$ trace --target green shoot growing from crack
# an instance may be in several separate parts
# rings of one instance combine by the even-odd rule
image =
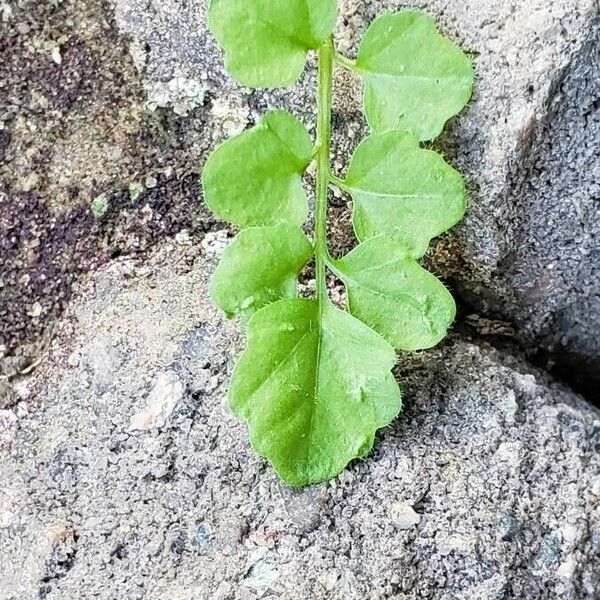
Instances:
[[[318,104],[316,145],[303,124],[287,111],[270,111],[255,127],[222,144],[209,158],[202,174],[205,199],[214,214],[242,229],[225,252],[212,280],[212,298],[230,317],[239,316],[246,322],[247,345],[232,375],[229,403],[234,413],[247,422],[253,448],[270,462],[284,481],[298,487],[334,477],[353,459],[369,453],[377,430],[389,424],[401,410],[401,393],[392,372],[396,360],[395,349],[408,351],[432,347],[444,337],[455,316],[455,301],[442,283],[417,263],[434,237],[454,226],[464,215],[466,199],[464,180],[438,153],[423,148],[420,143],[438,137],[446,121],[464,107],[472,94],[473,68],[467,56],[453,43],[441,36],[429,16],[414,10],[381,15],[369,26],[354,62],[335,51],[332,34],[337,16],[336,0],[213,0],[209,9],[209,26],[225,52],[226,69],[240,84],[257,88],[292,85],[302,73],[310,50],[318,54]],[[372,132],[357,148],[343,180],[330,171],[330,153],[333,67],[335,63],[358,74],[363,79],[365,115]],[[353,198],[353,225],[359,244],[346,256],[336,261],[328,254],[327,236],[328,186],[335,185]],[[308,200],[302,184],[303,173],[314,159],[317,163],[314,245],[300,229],[308,217]],[[296,277],[313,256],[316,264],[316,298],[298,299]],[[346,284],[349,312],[333,306],[326,288],[327,269]]]

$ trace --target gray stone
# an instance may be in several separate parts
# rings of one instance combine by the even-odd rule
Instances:
[[[597,159],[600,141],[600,112],[597,107],[600,94],[600,45],[597,23],[591,23],[589,35],[567,66],[554,73],[543,114],[532,124],[532,130],[519,148],[519,156],[509,163],[509,175],[501,196],[496,197],[503,209],[502,215],[494,214],[489,204],[474,198],[484,225],[488,230],[493,219],[498,219],[502,246],[497,259],[483,276],[470,270],[456,278],[464,298],[482,310],[511,318],[518,325],[521,336],[531,347],[537,347],[543,355],[559,364],[561,373],[592,389],[600,377],[600,165]],[[465,248],[469,246],[472,235],[468,222],[458,231]]]
[[[396,502],[391,507],[391,517],[393,521],[399,529],[409,529],[419,524],[421,519],[420,516],[408,502]]]
[[[155,427],[163,427],[182,398],[184,393],[184,387],[178,375],[172,369],[158,374],[149,395],[146,405],[132,417],[129,428],[130,431],[151,429]]]
[[[181,345],[182,351],[184,355],[194,359],[204,359],[209,356],[211,349],[210,333],[203,327],[192,330],[187,334]]]
[[[193,529],[192,545],[194,546],[199,554],[204,554],[208,552],[212,549],[213,545],[212,539],[201,521]]]
[[[406,400],[405,413],[379,435],[374,451],[329,483],[298,491],[284,487],[267,463],[255,455],[249,446],[246,427],[229,413],[224,402],[233,360],[243,346],[239,329],[209,304],[206,282],[215,265],[214,258],[198,257],[191,269],[174,275],[172,265],[181,249],[175,244],[161,249],[148,264],[151,276],[131,280],[129,269],[110,267],[97,273],[71,309],[72,331],[58,335],[45,362],[26,379],[35,408],[18,418],[0,462],[0,597],[4,600],[43,597],[55,600],[132,598],[185,600],[266,598],[330,600],[551,598],[579,600],[596,598],[599,582],[600,478],[600,414],[579,397],[519,359],[454,335],[439,349],[403,359],[400,372]],[[174,410],[159,429],[129,432],[131,419],[163,373],[176,373],[182,392]],[[114,364],[112,385],[95,393],[105,374],[78,360],[70,364],[64,358],[82,351],[101,334],[105,345],[120,348],[120,360]],[[200,361],[184,355],[191,322],[214,331]],[[217,374],[217,385],[200,399],[192,391],[194,381],[207,367]]]
[[[600,370],[600,258],[597,251],[600,225],[597,149],[600,136],[597,100],[600,89],[597,0],[489,0],[371,1],[341,0],[337,36],[338,47],[352,56],[368,23],[382,11],[417,5],[433,15],[443,31],[473,54],[477,72],[477,89],[470,107],[454,121],[440,143],[445,154],[466,176],[470,190],[469,214],[461,225],[432,249],[428,258],[435,270],[453,281],[464,298],[480,312],[514,322],[521,340],[580,384],[596,379]],[[215,142],[256,120],[268,108],[283,106],[294,110],[311,128],[314,124],[314,66],[289,90],[253,91],[235,85],[223,71],[221,54],[206,28],[206,0],[188,0],[182,8],[180,0],[116,0],[117,26],[128,36],[151,103],[157,87],[162,89],[162,100],[177,107],[180,91],[171,92],[172,82],[181,77],[200,82],[212,101],[208,110]],[[338,71],[334,168],[342,171],[365,129],[360,112],[359,82]],[[340,198],[333,210],[333,232],[342,235],[333,248],[346,248],[351,243],[345,204]]]
[[[0,410],[10,408],[17,404],[19,398],[17,394],[11,385],[4,378],[0,378]]]
[[[11,384],[0,395],[0,599],[102,599],[244,600],[257,598],[351,600],[596,598],[600,587],[600,414],[573,393],[511,354],[455,334],[439,349],[400,359],[406,406],[404,414],[379,434],[375,450],[329,483],[300,490],[286,488],[249,447],[247,429],[226,410],[227,382],[243,342],[237,325],[225,319],[207,300],[207,280],[231,234],[217,225],[198,243],[189,223],[176,225],[174,244],[152,243],[149,261],[116,259],[76,290],[76,299],[35,371],[13,358],[2,358],[0,375]],[[595,156],[598,134],[597,0],[475,0],[375,1],[342,0],[336,42],[351,56],[363,31],[380,10],[419,4],[434,16],[444,31],[474,55],[479,79],[473,103],[449,127],[439,144],[449,160],[465,173],[470,187],[470,212],[463,224],[433,247],[426,261],[456,284],[461,296],[489,318],[471,318],[489,332],[511,330],[510,322],[497,328],[496,315],[511,320],[522,340],[590,381],[598,356],[598,176]],[[314,129],[314,62],[291,90],[252,91],[235,85],[223,72],[221,55],[205,27],[206,0],[115,0],[116,24],[127,39],[146,93],[146,112],[138,105],[137,87],[108,22],[102,27],[105,3],[63,3],[47,18],[75,24],[75,42],[14,39],[14,60],[6,65],[8,90],[17,65],[35,58],[23,48],[39,48],[63,75],[54,82],[59,92],[71,82],[89,82],[91,91],[72,89],[79,125],[63,113],[72,91],[56,106],[29,106],[30,78],[20,79],[7,130],[22,189],[30,189],[39,176],[55,211],[63,211],[67,188],[124,180],[135,195],[154,188],[167,205],[190,201],[198,191],[176,192],[136,160],[150,156],[169,173],[195,169],[217,142],[256,121],[267,108],[288,107]],[[359,82],[341,71],[336,72],[334,168],[340,174],[366,128],[360,113]],[[147,129],[128,151],[99,134],[122,131],[133,115],[153,113],[156,121],[172,122],[166,151]],[[351,245],[346,199],[338,194],[331,199],[332,249],[338,253]],[[45,24],[46,4],[31,2],[31,15],[17,3],[19,31],[39,30],[58,40],[56,22]],[[50,164],[28,156],[31,135],[45,141]],[[43,123],[56,119],[68,137],[49,135]],[[154,220],[148,199],[133,219]],[[113,118],[99,118],[107,106]],[[45,86],[46,68],[37,73]],[[100,86],[103,74],[113,83]]]

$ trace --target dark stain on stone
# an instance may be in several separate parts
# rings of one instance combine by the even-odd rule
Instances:
[[[83,3],[75,0],[66,0],[58,5],[36,2],[14,7],[13,17],[0,38],[0,85],[4,128],[0,133],[0,345],[5,345],[9,355],[35,357],[70,300],[73,285],[89,272],[119,255],[141,255],[162,239],[187,229],[195,243],[217,224],[203,206],[194,157],[208,151],[203,133],[209,109],[199,106],[188,119],[175,114],[171,110],[143,111],[144,95],[129,54],[126,40],[118,35],[109,1],[100,0]],[[62,152],[77,151],[78,135],[85,142],[98,143],[99,153],[105,147],[120,149],[122,156],[117,174],[97,174],[96,165],[82,161],[62,164]],[[109,207],[101,219],[95,219],[90,210],[90,201],[104,193]],[[60,43],[60,63],[53,61],[48,48],[32,52],[33,41]],[[157,180],[132,202],[128,189],[131,182],[144,182],[149,175]],[[38,177],[27,192],[23,180],[32,172]],[[57,157],[59,161],[53,172],[49,167]],[[64,185],[55,179],[67,175]],[[56,189],[62,194],[57,204]],[[1,371],[7,358],[0,362]]]
[[[43,599],[50,595],[53,587],[57,581],[65,577],[69,571],[73,568],[77,554],[78,548],[78,535],[74,532],[65,530],[56,533],[44,566],[44,571],[40,579],[40,583],[38,593],[39,598]]]
[[[217,224],[200,200],[200,189],[197,175],[191,174],[179,179],[175,178],[159,180],[157,186],[142,193],[133,206],[126,189],[107,194],[109,209],[102,219],[94,219],[88,205],[79,205],[59,216],[53,216],[37,195],[30,192],[16,195],[6,210],[0,211],[0,230],[4,232],[0,239],[0,275],[4,283],[0,289],[0,337],[11,351],[44,332],[66,307],[71,296],[72,286],[82,275],[97,268],[112,258],[126,253],[133,255],[147,251],[160,239],[172,236],[186,228],[191,236],[198,238],[207,231],[217,228]],[[32,319],[28,312],[35,301],[43,307],[43,319]]]

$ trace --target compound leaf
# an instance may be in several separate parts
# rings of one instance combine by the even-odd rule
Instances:
[[[301,181],[303,173],[312,160],[312,143],[306,128],[292,115],[285,111],[273,111],[266,114],[255,127],[221,144],[208,159],[202,174],[205,200],[210,209],[219,217],[241,227],[269,226],[285,222],[301,226],[308,214],[308,200]]]
[[[447,120],[461,110],[471,98],[474,74],[470,60],[457,45],[439,34],[432,19],[419,11],[410,10],[398,13],[382,15],[371,24],[360,45],[356,65],[364,79],[364,103],[368,124],[377,131],[400,129],[410,132],[420,140],[429,140],[438,136]]]
[[[235,414],[247,421],[253,446],[259,454],[269,459],[280,477],[291,485],[305,485],[322,481],[335,476],[354,458],[364,456],[372,447],[375,431],[388,424],[400,411],[401,401],[399,387],[391,372],[395,362],[394,350],[384,339],[360,321],[323,300],[323,306],[316,300],[290,299],[270,304],[253,315],[248,324],[248,345],[237,365],[231,381],[230,404]]]
[[[470,100],[474,73],[469,59],[456,45],[440,36],[430,18],[413,10],[377,18],[365,35],[355,64],[338,55],[339,62],[363,74],[366,117],[374,133],[361,143],[354,154],[345,180],[330,178],[354,198],[353,223],[360,245],[340,260],[331,259],[326,250],[327,183],[331,103],[331,60],[335,49],[330,39],[336,17],[336,0],[211,0],[208,13],[211,30],[225,51],[226,68],[240,83],[255,87],[285,86],[294,82],[303,71],[309,50],[319,48],[318,126],[321,142],[315,150],[307,130],[291,113],[271,111],[255,127],[222,144],[207,160],[202,176],[205,200],[215,215],[243,229],[227,249],[211,281],[211,296],[228,315],[245,318],[248,343],[232,375],[229,402],[234,413],[247,422],[253,447],[271,462],[281,478],[291,485],[308,485],[334,477],[354,458],[362,457],[371,449],[377,429],[388,425],[401,409],[401,393],[392,373],[395,362],[394,347],[408,351],[431,347],[442,339],[455,316],[455,303],[443,284],[415,261],[425,252],[431,239],[455,225],[464,215],[466,199],[463,178],[437,154],[418,145],[440,134],[445,122]],[[315,234],[317,238],[317,299],[297,299],[297,275],[315,251],[300,227],[308,215],[308,201],[301,178],[316,152],[318,156]],[[326,294],[323,262],[344,282],[348,295],[349,313],[334,307]]]
[[[413,137],[403,132],[393,131],[380,134],[374,134],[363,140],[354,153],[343,188],[350,193],[354,201],[353,222],[356,235],[360,241],[381,235],[393,238],[405,245],[413,257],[424,255],[431,239],[455,225],[464,215],[466,202],[465,186],[461,175],[444,161],[440,155],[433,151],[422,149]]]
[[[308,51],[322,45],[333,31],[337,15],[336,0],[212,0],[209,9],[208,18],[210,29],[225,52],[225,68],[239,83],[254,88],[287,86],[296,81],[304,69]]]
[[[435,345],[444,338],[455,317],[456,309],[452,296],[443,284],[434,275],[422,268],[403,246],[392,240],[377,236],[361,244],[340,260],[333,261],[330,267],[342,280],[347,288],[349,309],[351,313],[374,329],[390,342],[395,348],[408,351],[429,348]]]
[[[312,245],[304,233],[296,226],[284,224],[271,227],[246,229],[239,233],[225,251],[221,261],[211,280],[211,295],[214,301],[230,318],[238,316],[246,319],[263,306],[284,298],[293,298],[297,296],[297,275],[313,254]]]

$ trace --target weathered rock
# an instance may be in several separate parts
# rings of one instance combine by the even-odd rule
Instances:
[[[74,598],[172,600],[280,598],[285,599],[408,599],[595,598],[599,586],[600,412],[526,363],[489,348],[454,337],[440,349],[412,357],[402,368],[407,404],[405,413],[380,435],[374,452],[329,483],[299,491],[284,487],[267,464],[250,450],[245,426],[231,416],[224,405],[228,377],[242,341],[236,325],[225,320],[207,300],[206,283],[216,259],[200,257],[188,270],[177,246],[162,251],[132,280],[135,264],[117,262],[97,274],[70,311],[75,330],[60,335],[47,359],[27,381],[34,410],[12,417],[9,447],[0,464],[0,588],[3,600],[40,597],[57,600]],[[130,431],[131,418],[152,397],[166,372],[178,399],[152,430]],[[110,379],[85,358],[104,345],[102,356],[117,356]]]
[[[170,416],[183,396],[184,389],[180,378],[175,372],[170,370],[158,374],[154,385],[149,395],[147,403],[143,408],[132,417],[130,424],[130,431],[145,430],[165,426]]]
[[[501,202],[505,207],[501,220],[503,233],[503,249],[492,269],[482,278],[469,272],[458,278],[460,289],[467,300],[486,311],[510,317],[519,327],[521,337],[545,359],[558,363],[558,372],[590,391],[597,398],[596,386],[600,379],[600,171],[598,159],[600,139],[600,112],[597,107],[600,94],[600,43],[597,26],[592,26],[589,39],[565,69],[556,73],[543,114],[521,148],[518,162],[512,164]],[[468,229],[459,233],[468,238]],[[493,219],[490,211],[487,222]]]
[[[464,223],[430,254],[436,270],[453,280],[468,302],[485,314],[511,319],[518,327],[518,334],[527,345],[565,367],[562,371],[584,383],[600,374],[600,261],[597,253],[600,224],[597,149],[600,132],[597,99],[600,88],[597,0],[518,0],[401,2],[401,7],[417,5],[434,15],[443,30],[473,54],[478,75],[477,88],[471,107],[456,120],[441,143],[446,155],[466,174],[470,189],[470,211]],[[267,107],[284,106],[293,109],[308,125],[314,123],[314,68],[291,90],[252,91],[235,85],[223,72],[221,54],[206,29],[206,0],[189,0],[182,11],[177,0],[148,3],[144,0],[116,0],[117,24],[132,40],[132,52],[141,71],[151,105],[156,94],[179,110],[181,92],[174,83],[183,79],[203,88],[205,97],[213,98],[211,112],[221,126],[212,132],[218,139],[257,119]],[[336,106],[336,169],[347,165],[350,152],[365,131],[360,112],[359,82],[339,72]],[[369,22],[383,10],[397,10],[400,3],[390,0],[367,2],[342,0],[337,41],[342,50],[352,54]],[[344,201],[338,198],[332,212],[337,219],[332,231],[341,230],[346,237],[333,246],[346,248],[351,236]]]
[[[196,168],[216,142],[257,120],[268,107],[288,106],[309,125],[314,125],[314,64],[292,90],[252,91],[236,86],[223,72],[221,55],[205,28],[205,0],[115,0],[118,25],[127,38],[146,92],[146,110],[133,71],[104,1],[49,3],[34,1],[0,5],[1,48],[8,49],[0,88],[11,90],[0,128],[0,218],[6,234],[0,262],[0,356],[55,317],[51,302],[65,304],[73,277],[118,254],[147,250],[167,235],[178,245],[156,253],[148,265],[119,260],[97,274],[91,286],[74,291],[77,299],[45,359],[29,377],[20,375],[30,363],[8,356],[0,366],[6,384],[0,394],[0,594],[1,600],[96,598],[248,599],[252,598],[379,599],[595,598],[600,587],[600,416],[578,397],[522,361],[456,335],[440,349],[409,358],[402,369],[407,401],[406,413],[380,435],[375,451],[329,483],[302,490],[287,489],[249,447],[246,429],[227,412],[224,402],[229,374],[242,342],[237,328],[207,303],[206,280],[228,237],[225,229],[197,238],[214,224],[200,208]],[[435,16],[444,31],[473,53],[480,79],[473,104],[450,127],[440,146],[467,176],[471,190],[470,214],[462,226],[434,247],[428,258],[480,310],[512,319],[526,343],[538,344],[589,379],[598,355],[598,216],[593,203],[599,192],[593,146],[598,134],[596,0],[461,1],[431,0],[417,3]],[[338,70],[334,166],[340,172],[363,133],[358,82]],[[399,2],[342,0],[337,43],[351,55],[371,19],[383,9],[398,9]],[[334,250],[350,245],[346,198],[332,197]],[[107,212],[100,221],[89,215],[88,201],[106,193]]]
[[[198,162],[213,144],[205,133],[216,128],[203,120],[208,110],[189,120],[170,109],[145,110],[146,98],[124,36],[120,36],[114,21],[112,4],[104,0],[19,0],[0,3],[0,209],[0,378],[20,360],[28,365],[42,353],[58,316],[67,307],[72,288],[88,272],[117,255],[142,252],[160,239],[186,231],[196,243],[213,222],[199,197]]]

